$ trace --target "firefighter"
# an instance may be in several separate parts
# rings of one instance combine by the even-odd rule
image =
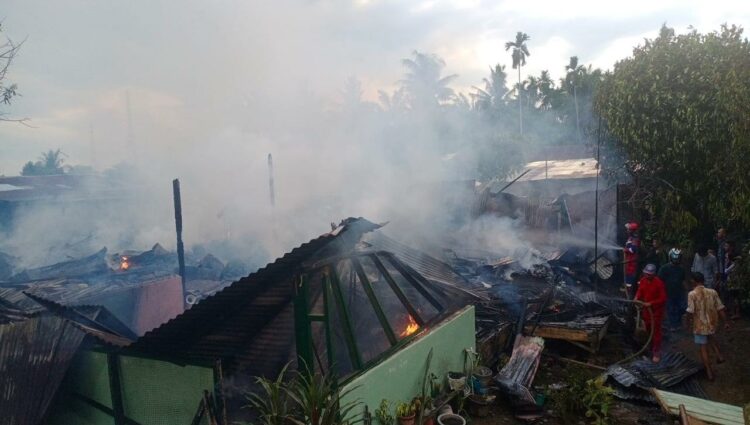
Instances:
[[[640,246],[640,240],[637,233],[639,226],[637,222],[628,222],[625,226],[628,234],[628,238],[623,249],[624,269],[624,275],[625,287],[628,298],[632,299],[637,290],[638,261]]]
[[[651,345],[652,359],[653,363],[659,363],[661,356],[662,328],[662,324],[667,296],[663,281],[656,274],[657,272],[655,264],[648,264],[643,271],[643,276],[639,282],[638,289],[635,295],[635,299],[643,303],[642,316],[647,331],[652,333]]]

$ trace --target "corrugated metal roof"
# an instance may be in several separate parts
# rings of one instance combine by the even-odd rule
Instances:
[[[217,359],[222,359],[226,368],[235,368],[240,363],[251,361],[261,363],[267,360],[279,361],[278,357],[284,354],[282,348],[288,346],[291,335],[286,336],[269,330],[268,324],[286,323],[284,326],[272,326],[276,329],[287,328],[292,318],[283,319],[293,298],[294,288],[292,279],[300,269],[302,263],[316,256],[329,256],[338,250],[352,248],[363,234],[381,227],[361,218],[347,220],[338,228],[294,249],[272,263],[201,301],[185,312],[143,336],[127,348],[125,352],[141,353],[188,363],[211,364]],[[264,371],[256,371],[260,376]]]
[[[593,157],[586,158],[540,161],[529,162],[522,168],[522,172],[528,170],[530,171],[519,179],[518,182],[551,179],[568,179],[595,178],[597,174],[597,162]],[[512,181],[511,177],[508,181]]]
[[[682,352],[671,352],[664,355],[659,363],[654,363],[649,359],[638,359],[623,365],[613,365],[604,373],[613,384],[616,391],[615,395],[623,399],[637,399],[654,402],[653,398],[647,391],[652,388],[667,389],[672,391],[701,397],[705,397],[705,393],[699,383],[691,378],[702,369],[701,365],[689,359]]]
[[[0,402],[3,423],[18,425],[36,425],[40,423],[56,392],[72,359],[85,335],[82,331],[76,328],[68,321],[45,312],[17,321],[0,325]]]
[[[388,251],[393,254],[402,262],[429,280],[448,286],[456,290],[461,292],[462,295],[471,297],[475,299],[482,299],[486,300],[487,296],[483,294],[479,285],[470,282],[458,273],[446,263],[435,258],[422,251],[410,247],[400,242],[386,236],[379,232],[375,232],[368,235],[364,240],[374,248],[378,250]]]
[[[679,409],[682,404],[688,415],[709,423],[725,425],[742,425],[746,423],[743,416],[742,407],[720,403],[657,389],[652,389],[653,394],[664,411],[675,416],[679,416]]]

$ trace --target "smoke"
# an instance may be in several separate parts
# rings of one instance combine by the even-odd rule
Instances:
[[[175,24],[178,30],[163,29],[132,61],[150,61],[153,66],[138,67],[107,50],[104,58],[127,69],[130,74],[112,70],[110,83],[72,107],[78,110],[39,123],[47,132],[74,121],[85,133],[94,128],[92,143],[60,143],[72,164],[92,162],[100,172],[121,163],[130,165],[107,175],[113,198],[79,203],[63,202],[37,203],[14,211],[13,225],[0,240],[0,249],[22,259],[22,266],[41,265],[108,247],[113,252],[126,249],[149,249],[156,241],[173,250],[175,245],[171,184],[173,177],[181,180],[185,244],[189,248],[202,244],[222,248],[224,261],[233,256],[257,266],[328,230],[331,223],[349,216],[362,216],[377,222],[391,221],[389,232],[403,242],[422,239],[425,234],[440,235],[443,240],[512,256],[519,247],[531,248],[518,221],[486,217],[474,222],[466,218],[473,187],[452,185],[435,190],[438,182],[468,182],[474,178],[500,175],[523,163],[523,152],[532,142],[517,136],[517,117],[512,106],[500,116],[472,110],[468,96],[448,96],[451,86],[434,88],[431,84],[453,73],[450,62],[430,70],[439,76],[418,74],[401,66],[400,58],[414,58],[410,48],[396,42],[377,60],[378,70],[360,66],[355,42],[339,47],[315,14],[334,13],[324,7],[272,8],[260,14],[250,5],[237,6],[237,11],[206,12],[210,31],[193,46],[182,44],[183,21]],[[550,120],[524,117],[524,126],[531,135],[549,135],[549,140],[533,139],[533,145],[559,141]],[[134,18],[135,31],[158,28],[170,19],[166,10],[158,10],[143,21]],[[267,154],[273,154],[275,181],[275,207],[269,201]],[[409,71],[423,84],[403,85]],[[462,193],[463,205],[450,198],[453,190]],[[25,54],[33,54],[34,43],[27,44]],[[104,30],[105,40],[119,36]],[[130,111],[126,110],[125,93],[130,97]],[[364,15],[354,14],[358,22],[366,21]],[[381,75],[393,75],[391,80],[379,80]],[[126,128],[128,112],[133,126]],[[278,33],[280,22],[287,31]],[[26,96],[43,94],[32,90]]]

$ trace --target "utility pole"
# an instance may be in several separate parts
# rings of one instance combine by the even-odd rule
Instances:
[[[594,266],[595,270],[594,291],[597,292],[599,280],[598,263],[598,225],[599,211],[598,207],[599,201],[599,185],[600,163],[601,126],[601,118],[600,116],[598,125],[597,134],[596,169],[595,188],[595,208],[594,235],[595,239],[594,244]]]
[[[179,179],[173,179],[173,192],[174,208],[177,243],[177,249],[179,270],[179,274],[181,278],[182,292],[182,298],[183,306],[186,307],[185,267],[184,248],[182,237],[183,224],[182,221],[182,212],[181,201],[180,184]]]

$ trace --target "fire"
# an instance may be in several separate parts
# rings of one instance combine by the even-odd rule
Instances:
[[[127,256],[123,256],[122,258],[121,256],[120,266],[120,270],[127,270],[130,268],[130,264],[129,259]]]
[[[405,329],[399,334],[401,337],[405,337],[413,334],[419,330],[419,326],[415,321],[411,315],[409,315],[408,318],[408,323]]]

